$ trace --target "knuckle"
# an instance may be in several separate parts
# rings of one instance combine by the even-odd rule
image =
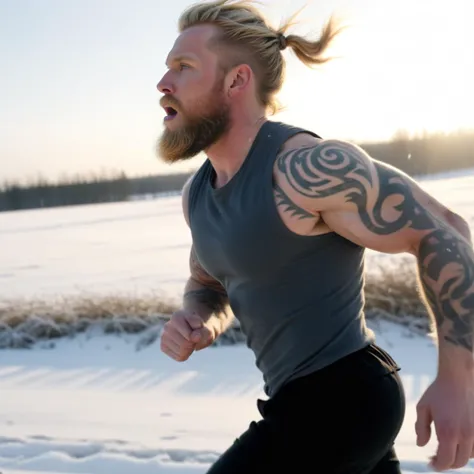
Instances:
[[[166,355],[171,358],[173,358],[173,354],[165,345],[162,349],[162,352]]]
[[[167,333],[173,326],[173,322],[172,319],[169,319],[163,326],[163,333]]]
[[[423,401],[419,401],[416,405],[416,410],[418,414],[419,414],[425,411],[426,406]]]
[[[187,312],[184,310],[177,310],[179,311],[175,311],[172,315],[172,318],[170,319],[178,320],[182,320],[186,318]]]
[[[167,322],[165,323],[164,328],[170,329],[176,326],[179,320],[179,316],[176,316],[176,314],[173,314]]]
[[[457,427],[453,424],[447,421],[446,421],[439,423],[438,430],[438,434],[441,440],[442,439],[448,439],[450,440],[458,436],[458,431]]]

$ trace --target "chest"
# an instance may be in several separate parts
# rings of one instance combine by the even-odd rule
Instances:
[[[224,195],[209,193],[205,193],[197,199],[191,222],[191,229],[194,247],[201,264],[207,272],[223,283],[228,277],[254,278],[265,278],[283,270],[289,261],[297,257],[302,248],[302,243],[295,245],[294,236],[283,221],[275,201],[275,197],[271,184],[251,189],[245,189]]]

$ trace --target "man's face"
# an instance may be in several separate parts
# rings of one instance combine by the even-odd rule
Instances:
[[[207,42],[215,32],[212,26],[200,25],[184,31],[177,39],[167,59],[168,70],[157,86],[158,90],[164,94],[160,101],[167,115],[164,120],[165,129],[157,143],[157,153],[167,164],[194,157],[217,141],[230,127],[230,112],[224,89],[224,72],[218,65],[216,54],[208,49]]]

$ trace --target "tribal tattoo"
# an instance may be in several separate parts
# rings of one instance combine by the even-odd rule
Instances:
[[[427,300],[434,314],[437,326],[441,328],[447,319],[451,324],[451,329],[445,336],[446,341],[473,351],[474,289],[474,267],[472,247],[465,241],[457,236],[454,232],[438,222],[438,228],[424,237],[420,243],[418,255],[418,265],[421,283]]]
[[[284,153],[277,160],[277,168],[294,191],[302,197],[318,200],[341,195],[345,201],[353,204],[364,227],[375,235],[389,236],[403,229],[422,231],[423,235],[418,244],[417,257],[420,281],[428,304],[434,316],[438,331],[450,344],[474,351],[474,255],[472,247],[454,228],[437,217],[417,201],[408,177],[397,170],[376,161],[370,161],[357,146],[328,141],[317,145]],[[276,190],[277,205],[303,219],[309,214],[294,203],[295,198],[291,199],[279,186]]]
[[[277,183],[274,183],[275,196],[277,200],[277,206],[284,208],[284,210],[292,215],[301,219],[315,218],[315,216],[294,203],[285,193],[280,187]]]

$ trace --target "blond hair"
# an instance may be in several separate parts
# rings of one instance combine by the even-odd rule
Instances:
[[[332,16],[325,25],[318,40],[311,40],[304,37],[292,34],[285,36],[286,31],[293,25],[293,21],[298,12],[277,29],[272,28],[260,12],[252,5],[252,1],[217,0],[210,2],[199,2],[186,9],[179,18],[179,32],[200,24],[211,24],[217,26],[220,31],[219,37],[214,37],[211,45],[214,49],[225,48],[225,55],[221,55],[221,65],[225,72],[239,64],[246,63],[251,67],[257,80],[257,93],[260,101],[271,113],[275,113],[281,108],[275,96],[280,90],[283,84],[286,66],[281,51],[289,47],[302,62],[309,67],[322,64],[332,59],[324,55],[331,44],[342,28],[338,26]]]

